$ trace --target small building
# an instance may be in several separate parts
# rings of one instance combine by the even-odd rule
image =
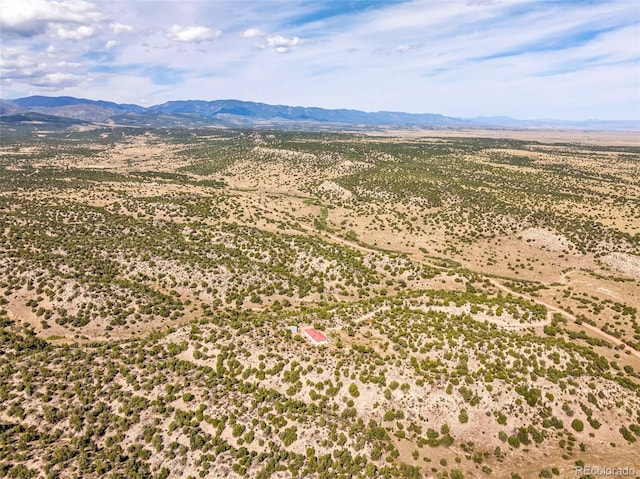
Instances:
[[[292,335],[294,335],[298,333],[298,327],[294,325],[290,325],[283,328],[286,331],[290,331]]]
[[[322,332],[318,331],[314,328],[311,327],[304,329],[304,332],[313,344],[317,345],[328,344],[329,340]]]

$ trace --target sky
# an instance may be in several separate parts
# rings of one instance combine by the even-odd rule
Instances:
[[[419,113],[437,113],[456,117],[507,116],[523,119],[610,120],[640,120],[640,0],[477,1],[439,0],[374,1],[360,0],[97,0],[3,0],[0,6],[0,97],[6,99],[35,95],[72,96],[148,106],[175,100],[235,99],[285,105]]]

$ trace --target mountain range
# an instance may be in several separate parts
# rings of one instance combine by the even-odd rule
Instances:
[[[157,127],[186,127],[209,126],[244,127],[267,127],[297,129],[352,129],[378,127],[405,128],[473,128],[614,130],[629,131],[640,130],[640,120],[605,121],[601,120],[567,121],[547,119],[539,120],[520,120],[507,117],[492,117],[458,118],[429,113],[417,114],[391,111],[367,112],[357,110],[275,105],[237,100],[225,100],[205,101],[200,100],[172,101],[149,107],[68,97],[29,96],[24,98],[0,100],[0,124],[16,124],[33,122],[90,123],[116,125]]]

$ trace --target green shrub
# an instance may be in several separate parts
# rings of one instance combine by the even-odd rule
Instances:
[[[574,430],[578,432],[582,432],[584,429],[584,425],[582,421],[578,419],[574,419],[571,424],[571,425]]]

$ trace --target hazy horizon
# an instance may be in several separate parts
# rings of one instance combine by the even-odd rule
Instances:
[[[380,113],[406,113],[418,115],[438,115],[456,119],[480,120],[484,119],[491,120],[499,120],[523,122],[542,122],[547,121],[551,122],[568,123],[609,122],[614,123],[618,122],[625,123],[636,123],[640,122],[640,118],[627,120],[623,119],[611,119],[589,118],[574,120],[569,120],[562,118],[519,118],[502,115],[479,115],[472,117],[455,117],[443,115],[439,112],[431,111],[427,111],[414,113],[410,112],[387,110],[362,110],[346,107],[344,108],[326,109],[336,111],[342,110],[347,111],[356,111],[373,114]],[[0,101],[10,102],[26,98],[35,97],[58,98],[74,98],[78,100],[85,100],[93,102],[100,102],[115,103],[121,105],[133,105],[144,108],[151,108],[170,103],[187,102],[216,102],[235,101],[243,103],[253,103],[279,107],[314,109],[316,108],[325,109],[316,105],[296,105],[272,104],[264,102],[234,98],[202,99],[192,98],[167,100],[166,102],[150,105],[142,105],[135,103],[122,103],[113,101],[107,98],[98,98],[76,97],[69,95],[61,95],[57,96],[45,95],[32,95],[27,97],[5,98],[0,98]]]

